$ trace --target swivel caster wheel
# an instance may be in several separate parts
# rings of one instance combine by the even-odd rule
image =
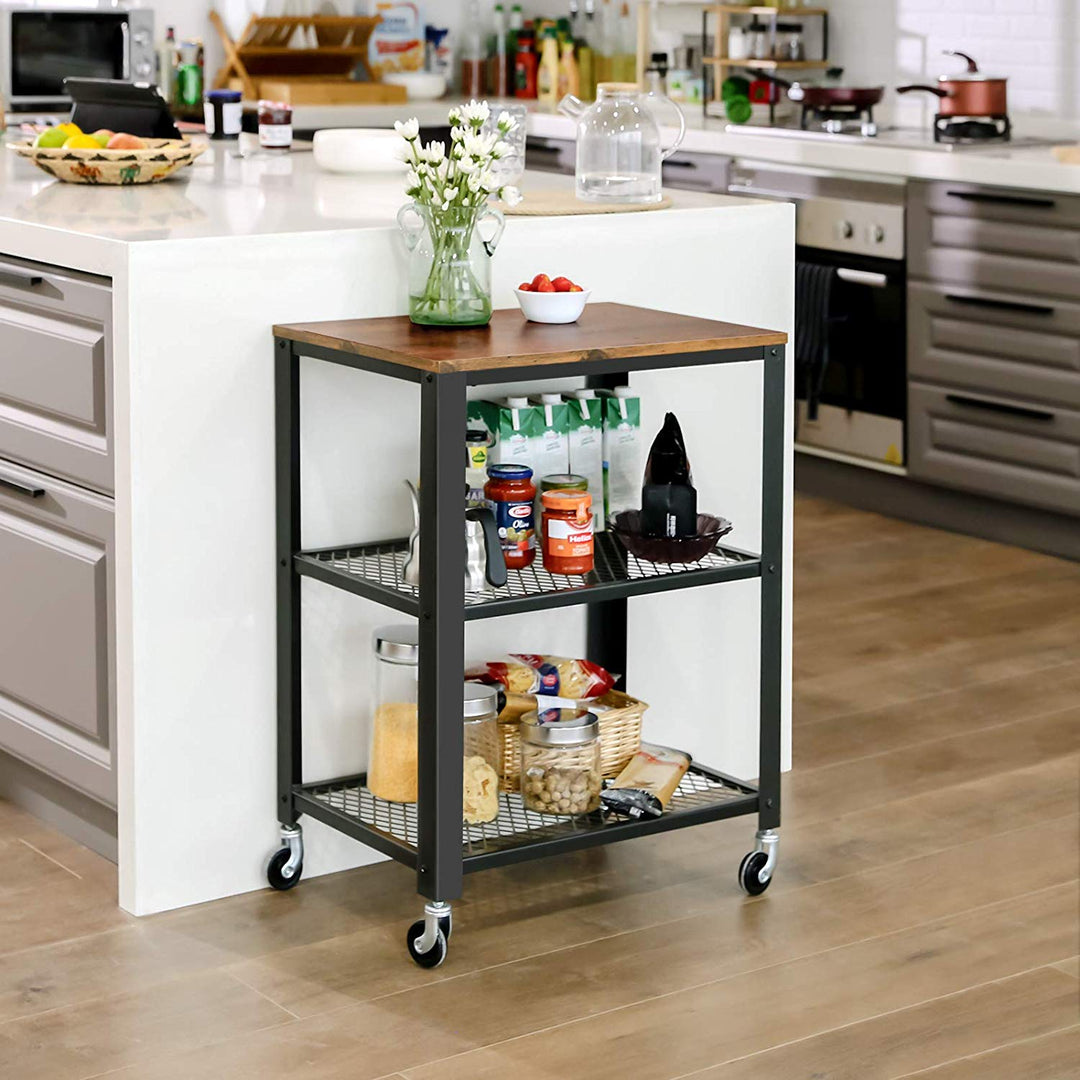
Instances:
[[[452,930],[452,918],[450,904],[435,902],[425,905],[425,918],[414,923],[407,932],[406,941],[409,954],[418,965],[425,968],[435,968],[442,964],[448,952],[448,943]]]
[[[267,869],[267,879],[270,886],[278,891],[285,891],[294,887],[301,879],[303,868],[303,852],[302,833],[299,826],[282,829],[282,838],[285,845],[271,856]]]
[[[751,896],[758,896],[765,892],[771,882],[776,867],[779,838],[775,830],[758,830],[756,849],[745,856],[740,865],[738,873],[739,884],[745,893]]]

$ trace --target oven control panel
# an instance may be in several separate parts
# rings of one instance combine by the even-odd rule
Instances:
[[[835,251],[896,260],[904,259],[904,210],[902,206],[854,200],[816,197],[811,199],[796,201],[796,240],[799,245]]]

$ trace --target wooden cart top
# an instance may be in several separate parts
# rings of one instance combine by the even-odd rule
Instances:
[[[528,322],[517,308],[496,310],[488,327],[460,329],[415,326],[405,316],[309,323],[274,326],[274,335],[284,339],[367,357],[433,373],[464,372],[602,360],[763,347],[786,344],[786,333],[614,303],[589,304],[577,324],[551,325]]]

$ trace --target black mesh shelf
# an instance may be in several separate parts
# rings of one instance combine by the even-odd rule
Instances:
[[[489,593],[465,593],[465,618],[470,619],[491,617],[520,611],[570,605],[760,576],[760,561],[757,556],[737,549],[720,547],[696,564],[661,564],[645,561],[627,552],[612,534],[606,532],[596,535],[594,572],[581,578],[552,574],[545,570],[538,555],[533,565],[523,570],[509,570],[507,585]],[[403,581],[402,572],[406,551],[406,540],[306,552],[294,557],[297,573],[312,577],[413,615],[418,611],[418,588]]]
[[[545,815],[526,809],[519,794],[500,793],[500,813],[495,822],[463,826],[463,854],[465,871],[542,856],[568,850],[755,812],[758,801],[755,787],[695,764],[683,779],[663,817],[632,822],[600,812],[584,817]],[[295,789],[297,803],[304,811],[411,865],[415,865],[418,830],[416,805],[391,803],[375,797],[364,785],[363,775],[327,782],[303,785]]]

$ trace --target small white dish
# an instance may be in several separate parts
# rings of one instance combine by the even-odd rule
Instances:
[[[390,72],[383,75],[381,81],[388,84],[402,86],[407,90],[408,101],[428,101],[440,99],[446,92],[448,83],[444,74],[431,72],[412,71],[408,72]]]
[[[313,139],[313,154],[317,167],[335,173],[403,173],[408,166],[396,156],[403,144],[401,137],[394,130],[378,129],[343,129],[316,130]]]
[[[552,324],[566,324],[576,322],[582,314],[590,296],[590,290],[586,289],[580,292],[564,292],[542,293],[515,289],[515,293],[520,306],[527,319],[534,322]]]

